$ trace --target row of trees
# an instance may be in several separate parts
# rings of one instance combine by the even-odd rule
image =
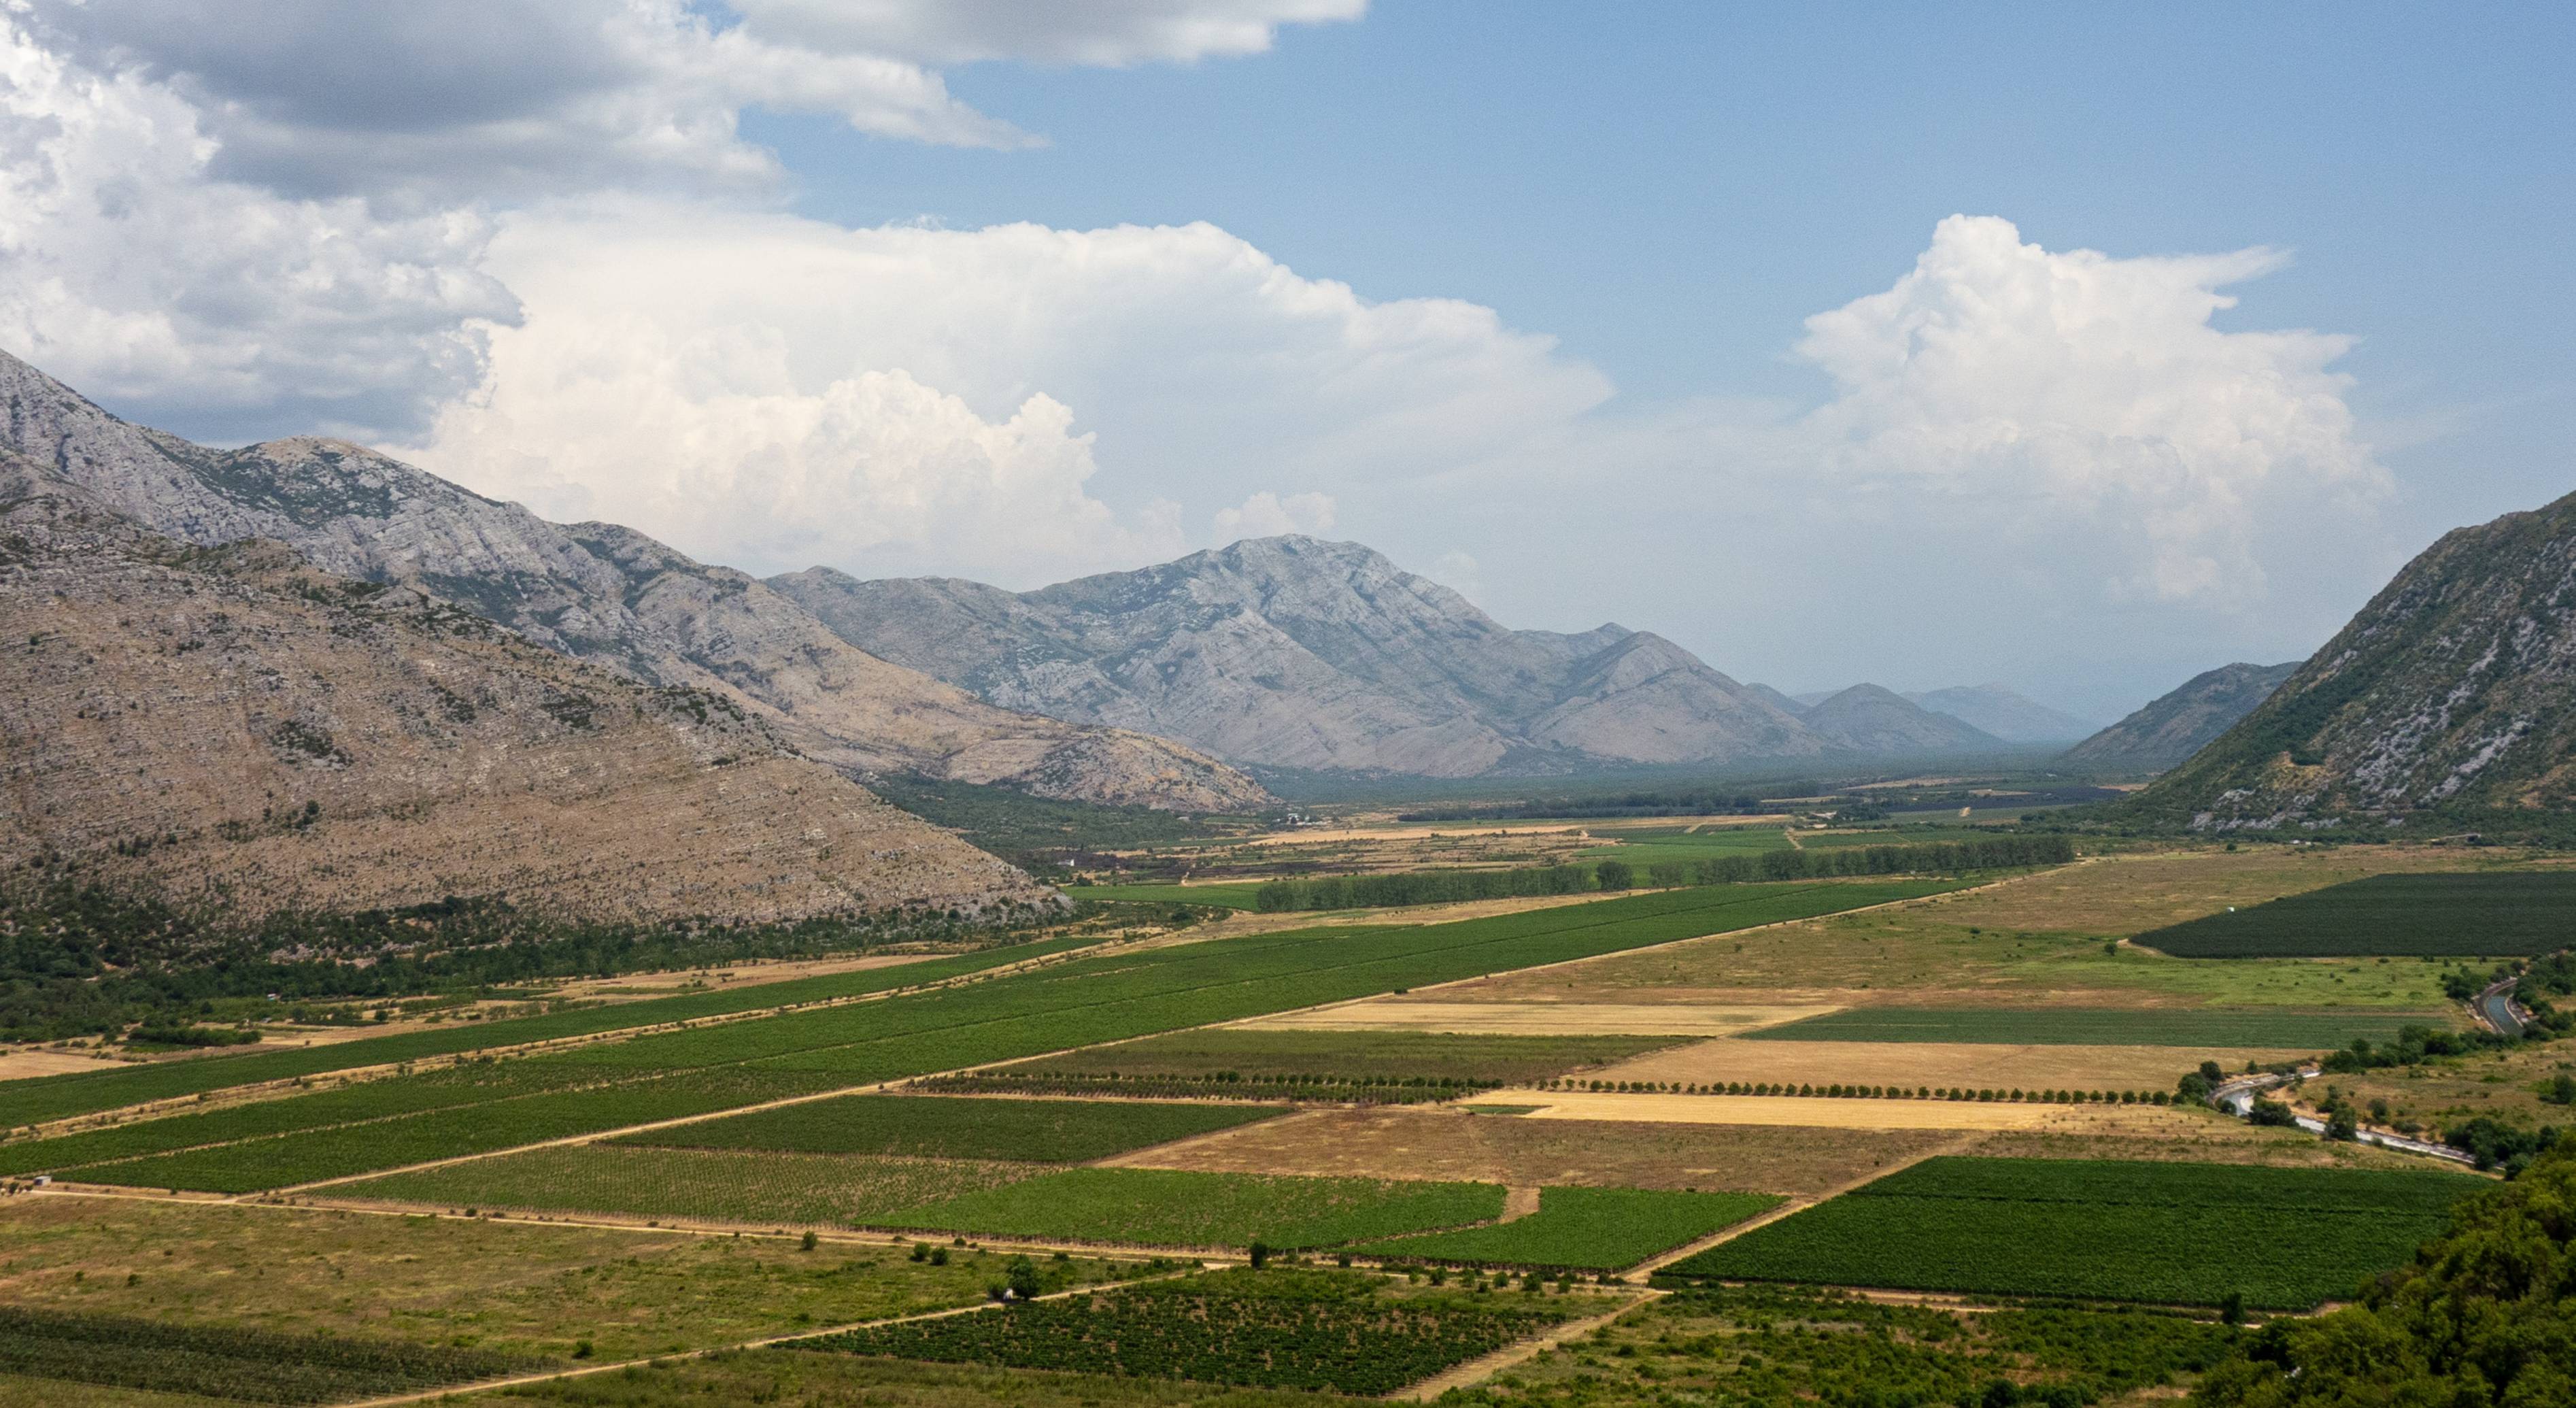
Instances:
[[[1259,913],[1414,905],[1512,897],[1558,895],[1631,887],[1634,879],[1627,866],[1612,862],[1617,871],[1604,875],[1599,868],[1570,865],[1504,870],[1457,870],[1284,879],[1264,883],[1254,894],[1254,907]]]

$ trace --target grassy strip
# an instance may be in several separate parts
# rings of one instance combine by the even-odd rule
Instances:
[[[2567,915],[2576,908],[2576,872],[2547,871],[2407,874],[2380,875],[2204,917],[2139,935],[2134,942],[2182,958],[2373,956],[2470,957],[2539,955],[2571,945]]]
[[[2447,1029],[2451,1018],[2440,1012],[2364,1010],[2307,1011],[2259,1008],[2226,1009],[1946,1008],[1879,1007],[1850,1009],[1742,1034],[1745,1040],[2058,1045],[2131,1045],[2221,1049],[2230,1048],[2328,1049],[2344,1046],[2357,1037],[2392,1042],[2401,1028],[2415,1024]]]
[[[1763,1194],[1675,1192],[1616,1188],[1554,1187],[1543,1189],[1537,1213],[1496,1225],[1365,1244],[1355,1250],[1391,1259],[1559,1270],[1617,1270],[1692,1242],[1776,1206],[1782,1199]]]
[[[1119,1168],[1075,1168],[981,1192],[963,1194],[891,1213],[879,1224],[892,1229],[1182,1247],[1248,1247],[1256,1240],[1281,1249],[1329,1246],[1499,1218],[1505,1190],[1494,1184],[1250,1175]]]
[[[1283,1115],[1290,1107],[919,1096],[860,1095],[764,1111],[631,1136],[616,1142],[686,1148],[768,1150],[815,1153],[897,1155],[1051,1163],[1078,1163]]]
[[[1382,1292],[1373,1278],[1335,1271],[1231,1270],[1104,1293],[934,1320],[869,1328],[796,1343],[794,1347],[898,1358],[1368,1395],[1385,1395],[1570,1318],[1592,1301],[1561,1298],[1498,1300],[1447,1293],[1405,1295]]]
[[[2417,1244],[2439,1232],[2450,1203],[2481,1185],[2452,1174],[2077,1161],[1938,1159],[1723,1243],[1669,1268],[1672,1275],[2010,1295],[2058,1296],[2211,1306],[2239,1294],[2249,1306],[2299,1310],[2354,1291],[2363,1278],[2405,1262]]]
[[[534,1149],[475,1163],[412,1171],[343,1186],[339,1195],[448,1207],[709,1220],[763,1226],[843,1226],[881,1222],[892,1213],[937,1199],[1000,1186],[1046,1172],[1041,1165],[949,1159],[636,1147],[602,1142]]]
[[[870,994],[953,977],[1099,942],[1095,935],[999,948],[899,965],[764,984],[753,984],[507,1020],[452,1025],[393,1035],[253,1054],[227,1055],[15,1081],[0,1089],[0,1128],[12,1128],[154,1101],[172,1099],[238,1086],[606,1032]]]
[[[1217,907],[1235,910],[1254,909],[1254,894],[1260,887],[1259,881],[1188,886],[1143,884],[1075,886],[1066,892],[1079,899],[1157,904],[1182,904]]]

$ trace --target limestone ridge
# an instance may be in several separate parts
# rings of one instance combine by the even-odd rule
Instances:
[[[2130,804],[2143,816],[2207,831],[2250,829],[2357,832],[2414,822],[2496,829],[2538,825],[2576,800],[2576,547],[2576,495],[2448,534],[2409,564],[2334,637],[2257,708]]]
[[[351,443],[302,437],[219,451],[120,420],[15,357],[0,352],[0,448],[21,454],[52,481],[152,532],[205,547],[257,536],[286,544],[323,572],[383,584],[398,584],[475,610],[536,643],[647,684],[705,690],[731,698],[808,755],[855,772],[907,771],[1079,800],[1213,811],[1260,804],[1265,794],[1239,771],[1164,739],[1011,712],[855,647],[747,574],[699,563],[634,531],[607,524],[557,525]]]
[[[0,725],[0,868],[43,855],[76,861],[83,875],[253,916],[282,908],[342,910],[430,903],[449,895],[504,897],[523,907],[593,918],[779,920],[930,909],[985,913],[1062,905],[1061,897],[949,833],[883,803],[834,769],[801,757],[770,722],[712,689],[649,686],[543,649],[475,614],[416,590],[322,573],[287,546],[254,536],[204,548],[146,531],[16,455],[0,452]]]
[[[1955,719],[2009,744],[2063,743],[2087,737],[2097,729],[2095,724],[2033,701],[1998,683],[1975,686],[1953,687],[1923,692],[1905,692],[1901,697],[1921,708]]]
[[[1403,570],[1365,546],[1294,535],[1245,541],[1134,572],[1104,574],[1021,594],[954,578],[863,581],[824,567],[769,579],[855,646],[962,686],[994,704],[1172,736],[1234,761],[1263,766],[1460,776],[1612,764],[1662,764],[1810,758],[1855,746],[1710,667],[1667,639],[1611,624],[1581,633],[1510,630],[1449,589]],[[1995,746],[1995,739],[1947,720],[1897,739],[1905,751]]]
[[[1837,747],[1855,753],[1882,755],[1953,753],[2003,749],[2003,741],[1952,716],[1931,711],[1880,685],[1860,684],[1835,693],[1810,706],[1799,719],[1808,729]]]
[[[2063,757],[2064,764],[2086,768],[2148,772],[2172,768],[2206,746],[2269,697],[2303,662],[2295,661],[2266,666],[2239,662],[2204,672],[2078,744]]]

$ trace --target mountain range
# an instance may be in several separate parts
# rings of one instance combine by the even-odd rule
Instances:
[[[2300,667],[2300,661],[2267,666],[2235,662],[2196,676],[2070,749],[2061,760],[2068,766],[2085,769],[2152,772],[2175,767],[2221,735],[2270,696]]]
[[[2448,533],[2398,573],[2344,628],[2251,712],[2128,804],[2143,819],[2206,831],[2382,829],[2416,820],[2527,829],[2576,797],[2576,505],[2573,494],[2541,508]]]
[[[1256,767],[1404,773],[1441,777],[1558,772],[1608,765],[1715,763],[2000,750],[1999,738],[1869,685],[1810,708],[1727,676],[1664,637],[1611,624],[1576,633],[1507,629],[1451,589],[1400,568],[1365,545],[1289,535],[1245,541],[1138,571],[1102,574],[1023,593],[952,578],[863,580],[824,566],[767,579],[856,648],[954,684],[997,706],[1167,736],[1230,761]]]

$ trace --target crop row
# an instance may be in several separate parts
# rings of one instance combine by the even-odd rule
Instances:
[[[1713,1082],[1701,1083],[1583,1079],[1560,1079],[1533,1083],[1539,1089],[1609,1093],[1651,1093],[1705,1095],[1944,1100],[1953,1102],[2154,1105],[2172,1104],[2175,1097],[2167,1091],[1988,1088],[1871,1085],[1835,1083],[1822,1085],[1779,1082]]]
[[[538,1366],[536,1361],[468,1349],[422,1346],[334,1336],[303,1336],[257,1330],[183,1326],[167,1322],[0,1306],[0,1373],[126,1389],[265,1403],[310,1404],[442,1387]]]
[[[2346,1045],[2355,1037],[2392,1041],[2407,1024],[2447,1024],[2445,1015],[2412,1010],[2236,1008],[2174,1009],[2142,1008],[1944,1008],[1870,1007],[1849,1009],[1746,1033],[1745,1039],[1930,1043],[2169,1046],[2212,1050],[2273,1048],[2320,1050]]]
[[[606,1213],[650,1218],[713,1221],[768,1227],[831,1227],[880,1222],[898,1210],[1035,1176],[1045,1166],[969,1160],[640,1147],[611,1144],[574,1144],[532,1149],[468,1163],[398,1173],[336,1187],[335,1195],[467,1210],[508,1209],[551,1214]]]
[[[1286,1109],[1199,1104],[855,1095],[698,1122],[629,1137],[617,1142],[675,1147],[937,1157],[1045,1163],[1085,1162],[1288,1113]]]
[[[1257,1027],[1222,1027],[1176,1033],[1025,1062],[995,1074],[1016,1074],[1198,1077],[1232,1072],[1250,1078],[1321,1076],[1352,1084],[1384,1080],[1487,1079],[1516,1083],[1560,1075],[1577,1068],[1602,1065],[1681,1043],[1685,1038],[1666,1036],[1475,1035],[1416,1031],[1329,1031]]]
[[[1057,1095],[1120,1099],[1189,1098],[1252,1102],[1292,1101],[1355,1104],[1413,1104],[1435,1102],[1477,1090],[1499,1087],[1503,1082],[1362,1081],[1316,1076],[1224,1080],[1217,1077],[1005,1074],[931,1077],[912,1083],[910,1088],[945,1095]]]
[[[1496,1219],[1503,1211],[1504,1189],[1493,1184],[1229,1174],[1129,1168],[1076,1168],[899,1210],[875,1223],[888,1229],[1175,1247],[1247,1247],[1257,1241],[1280,1250],[1332,1246]]]
[[[0,1098],[0,1130],[241,1086],[533,1043],[871,994],[950,978],[1099,942],[1095,936],[995,948],[914,963],[569,1010],[539,1016],[444,1026],[393,1035],[251,1054],[217,1056],[12,1082]]]
[[[1335,1272],[1226,1272],[937,1319],[876,1327],[797,1343],[798,1347],[912,1359],[1369,1395],[1386,1395],[1569,1318],[1561,1302],[1506,1305],[1452,1296],[1395,1298],[1308,1279],[1335,1277]],[[1286,1282],[1277,1293],[1264,1293],[1263,1279]]]
[[[1995,1168],[1996,1160],[1937,1160],[1715,1246],[1669,1268],[1672,1275],[2010,1295],[2034,1295],[2213,1305],[2235,1296],[2263,1308],[2300,1309],[2352,1292],[2365,1277],[2403,1263],[2418,1243],[2439,1231],[2446,1201],[2477,1186],[2456,1175],[2386,1175],[2425,1184],[2354,1183],[2345,1171],[2169,1164],[2142,1173],[2137,1165],[2052,1161],[2029,1173]]]
[[[1365,1244],[1355,1249],[1385,1259],[1559,1270],[1614,1271],[1692,1242],[1776,1206],[1781,1199],[1765,1194],[1703,1193],[1614,1188],[1552,1187],[1542,1190],[1538,1212],[1494,1225]]]
[[[2380,875],[2192,920],[2137,936],[2136,943],[2182,958],[2359,956],[2439,957],[2537,955],[2569,946],[2567,916],[2576,905],[2576,872],[2544,871]]]

